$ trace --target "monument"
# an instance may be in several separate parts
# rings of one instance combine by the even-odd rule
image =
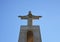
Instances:
[[[41,38],[40,27],[36,25],[32,25],[32,20],[41,18],[43,16],[36,16],[32,15],[31,11],[30,10],[27,16],[17,16],[22,19],[27,19],[28,21],[28,25],[22,25],[20,28],[19,38],[18,42],[42,42]]]

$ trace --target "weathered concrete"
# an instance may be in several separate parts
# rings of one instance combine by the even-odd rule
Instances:
[[[41,38],[40,27],[38,26],[29,26],[31,27],[27,26],[21,26],[19,37],[19,38],[18,42],[27,42],[27,33],[28,31],[32,31],[33,32],[33,36],[34,40],[32,41],[37,42],[42,42]]]
[[[40,27],[39,26],[34,26],[32,25],[32,20],[41,18],[41,16],[34,16],[34,15],[32,15],[31,11],[29,11],[29,14],[27,16],[19,16],[21,19],[27,19],[28,20],[28,25],[27,26],[21,26],[21,28],[20,28],[19,39],[18,42],[42,42],[41,38]],[[32,36],[30,35],[31,37],[27,39],[27,32],[30,31],[34,34]],[[30,40],[30,38],[32,39]],[[29,39],[30,41],[28,41]],[[33,37],[33,38],[32,38]],[[32,40],[32,41],[31,41]]]

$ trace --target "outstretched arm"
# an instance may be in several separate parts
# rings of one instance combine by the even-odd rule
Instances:
[[[42,17],[43,16],[33,16],[33,19],[38,19]]]
[[[27,16],[17,16],[22,19],[27,19]]]

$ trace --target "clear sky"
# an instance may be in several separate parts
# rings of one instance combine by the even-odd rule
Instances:
[[[22,20],[19,18],[17,17],[20,15],[26,15],[29,13],[27,12],[31,10],[33,15],[35,15],[39,16],[39,15],[43,16],[41,19],[37,20],[36,19],[33,23],[33,25],[39,25],[41,30],[41,32],[42,42],[60,42],[60,0],[0,0],[0,42],[18,42],[19,33],[20,31],[20,26],[23,25],[27,25],[27,20]]]

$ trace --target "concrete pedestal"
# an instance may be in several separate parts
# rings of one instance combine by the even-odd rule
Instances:
[[[32,31],[33,33],[33,42],[42,42],[41,38],[40,27],[38,26],[21,26],[19,35],[19,39],[18,42],[27,42],[27,33],[28,31]]]

